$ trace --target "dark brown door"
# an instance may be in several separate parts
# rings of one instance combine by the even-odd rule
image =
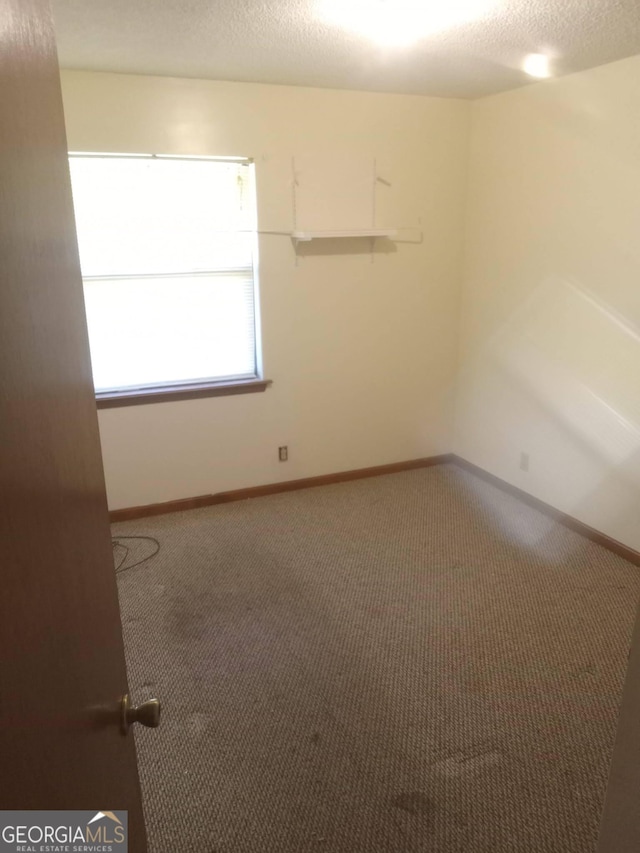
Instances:
[[[0,809],[128,809],[131,851],[146,850],[133,738],[119,734],[118,702],[127,689],[123,649],[74,224],[55,42],[48,0],[1,0],[0,17]]]
[[[640,610],[637,616],[633,635],[616,739],[612,761],[597,853],[637,853],[640,849]]]

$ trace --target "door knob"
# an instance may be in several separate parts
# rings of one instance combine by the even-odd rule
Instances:
[[[121,706],[121,728],[122,734],[126,735],[130,727],[133,723],[140,723],[146,727],[155,728],[159,727],[160,721],[161,705],[158,699],[151,699],[137,706],[131,706],[129,695],[125,694],[122,699]]]

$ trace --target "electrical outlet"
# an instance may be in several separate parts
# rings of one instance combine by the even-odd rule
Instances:
[[[280,446],[278,449],[279,461],[284,462],[288,461],[288,446]]]
[[[520,457],[520,469],[525,472],[529,471],[530,458],[529,453],[521,452]]]

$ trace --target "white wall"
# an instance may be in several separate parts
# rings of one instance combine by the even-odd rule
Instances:
[[[460,374],[454,450],[465,458],[632,547],[640,550],[640,56],[473,103],[465,272],[461,316]],[[520,452],[530,453],[530,473],[519,470]]]
[[[101,410],[100,427],[110,508],[133,506],[438,454],[451,449],[468,134],[468,102],[406,96],[79,72],[62,72],[63,93],[70,150],[252,156],[257,160],[260,229],[292,229],[291,157],[316,154],[377,157],[378,172],[393,186],[378,186],[377,224],[421,228],[425,236],[421,245],[398,243],[395,251],[378,252],[372,265],[367,241],[337,243],[302,257],[296,268],[290,239],[268,235],[260,238],[260,278],[264,373],[274,384],[266,393]],[[277,446],[289,444],[290,462],[277,462]]]
[[[474,102],[272,86],[76,72],[62,72],[69,145],[72,149],[253,156],[257,162],[260,228],[291,229],[291,158],[312,155],[377,157],[379,173],[393,184],[378,190],[378,224],[422,228],[425,241],[378,253],[372,265],[367,243],[334,244],[301,257],[296,268],[291,242],[285,237],[261,236],[260,280],[265,376],[275,382],[264,394],[159,404],[101,411],[100,424],[110,507],[132,506],[453,451],[632,547],[640,548],[640,103],[637,96],[640,56],[618,63]],[[459,303],[465,197],[468,189],[463,292]],[[290,463],[277,462],[279,444],[290,446]],[[530,454],[530,472],[519,470],[520,452]],[[459,369],[454,431],[453,404],[457,365]]]

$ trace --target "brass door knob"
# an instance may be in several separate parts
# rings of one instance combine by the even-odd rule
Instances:
[[[157,728],[160,723],[161,705],[158,699],[151,699],[137,706],[131,706],[129,695],[125,694],[122,699],[121,706],[121,730],[125,736],[133,723],[138,723],[150,728]]]

